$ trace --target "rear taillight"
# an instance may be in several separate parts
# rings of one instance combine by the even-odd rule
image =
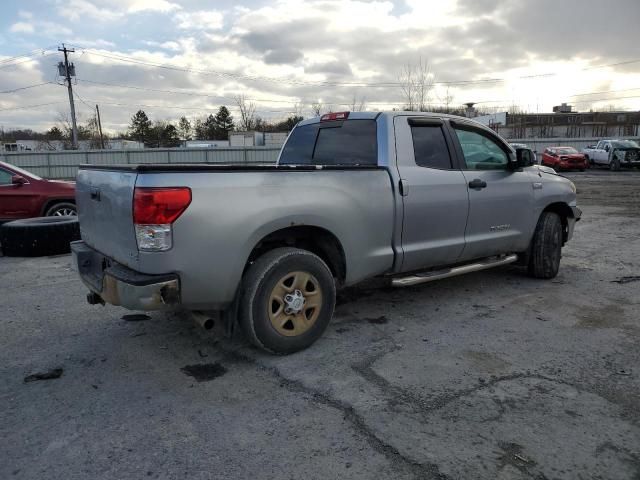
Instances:
[[[163,251],[172,248],[172,225],[186,209],[191,202],[191,190],[187,187],[168,187],[158,188],[136,187],[134,191],[133,208],[133,213],[138,249],[144,251]]]

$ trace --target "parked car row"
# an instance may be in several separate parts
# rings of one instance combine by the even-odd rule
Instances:
[[[596,166],[603,166],[615,171],[625,167],[640,167],[640,145],[635,141],[627,139],[607,139],[599,141],[597,145],[590,145],[580,152],[572,146],[550,146],[545,148],[539,162],[535,162],[558,171],[577,170],[581,171]],[[511,143],[512,148],[528,148],[526,144]]]

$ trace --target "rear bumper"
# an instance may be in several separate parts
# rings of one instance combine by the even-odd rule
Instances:
[[[178,275],[174,273],[159,275],[150,275],[137,272],[108,258],[82,241],[71,242],[72,258],[72,265],[90,291],[98,295],[104,302],[133,310],[159,310],[172,308],[180,304],[180,284]]]

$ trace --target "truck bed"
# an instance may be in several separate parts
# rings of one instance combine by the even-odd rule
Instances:
[[[191,164],[138,164],[134,165],[82,165],[77,180],[77,200],[82,239],[91,247],[114,261],[140,273],[152,275],[175,273],[180,277],[183,305],[193,309],[216,309],[224,306],[232,300],[245,265],[252,251],[265,236],[286,228],[305,227],[321,228],[340,239],[346,263],[345,283],[349,284],[392,270],[395,257],[394,247],[397,199],[390,173],[386,167],[370,166],[334,166],[326,167],[306,166]],[[138,251],[133,220],[133,193],[137,187],[190,187],[192,194],[191,204],[174,224],[173,246],[170,250],[159,252]]]

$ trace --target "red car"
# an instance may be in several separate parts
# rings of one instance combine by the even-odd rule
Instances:
[[[43,179],[22,169],[0,161],[0,223],[25,218],[45,216],[52,216],[77,215],[75,201],[75,182]]]
[[[542,165],[550,167],[557,171],[562,170],[571,170],[576,169],[583,171],[590,166],[584,154],[578,152],[575,148],[571,147],[557,146],[559,147],[550,147],[546,148],[543,154],[541,162]]]

